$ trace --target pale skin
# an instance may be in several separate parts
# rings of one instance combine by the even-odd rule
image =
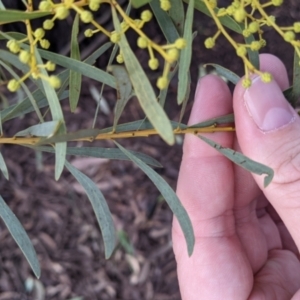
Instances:
[[[182,300],[213,300],[217,299],[242,300],[296,300],[300,299],[300,266],[299,257],[300,237],[300,119],[294,110],[272,93],[276,88],[283,90],[289,86],[286,69],[280,60],[273,56],[265,54],[260,56],[261,70],[270,72],[274,78],[276,87],[270,86],[262,91],[254,90],[245,96],[247,92],[240,83],[236,86],[233,97],[227,86],[220,78],[210,75],[203,78],[198,84],[194,105],[191,114],[189,124],[193,124],[215,117],[235,112],[236,133],[214,133],[205,135],[220,144],[240,151],[252,159],[263,163],[274,169],[275,173],[274,179],[266,189],[263,185],[264,176],[254,175],[238,167],[195,136],[187,135],[184,142],[183,154],[177,188],[177,193],[188,213],[191,219],[195,236],[195,245],[192,257],[188,256],[185,240],[177,220],[173,221],[173,242],[178,271],[178,278]],[[276,108],[262,120],[261,114],[254,115],[256,110],[251,110],[251,105],[260,105],[261,109],[270,111],[273,99],[266,99],[273,97]],[[272,120],[277,112],[281,122]]]

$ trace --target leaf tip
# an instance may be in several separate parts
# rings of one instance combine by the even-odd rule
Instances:
[[[40,279],[41,273],[40,266],[37,267],[38,269],[34,271],[34,275],[35,275],[37,279]]]
[[[268,173],[266,177],[265,175],[264,182],[264,188],[266,188],[271,182],[274,176],[274,172],[272,169],[269,174]]]
[[[192,243],[188,245],[188,254],[190,258],[192,255],[193,254],[195,241],[194,242],[194,239]]]
[[[175,137],[172,131],[171,134],[164,134],[164,136],[162,136],[162,137],[168,145],[172,146],[173,144],[174,146],[175,141]]]

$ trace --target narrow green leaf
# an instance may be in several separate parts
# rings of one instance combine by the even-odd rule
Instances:
[[[132,85],[128,74],[124,66],[114,65],[112,65],[108,67],[108,71],[111,71],[116,80],[117,90],[117,101],[115,107],[115,115],[113,124],[113,128],[115,129],[119,120],[120,117],[128,101],[131,98],[132,94]]]
[[[11,23],[21,21],[34,19],[43,17],[51,14],[49,13],[51,12],[29,12],[14,10],[0,10],[0,23],[2,24],[7,23]]]
[[[19,40],[23,39],[27,37],[28,36],[22,33],[16,32],[6,32],[0,31],[0,40],[7,39],[7,40],[12,39]]]
[[[81,88],[81,83],[82,77],[80,73],[72,70],[70,70],[69,86],[70,100],[70,106],[71,112],[75,111],[77,106],[80,94]],[[80,53],[78,41],[79,21],[79,14],[76,14],[73,24],[71,38],[71,59],[77,60],[80,61]]]
[[[110,42],[108,42],[104,44],[94,52],[87,58],[84,61],[84,63],[86,63],[90,65],[93,65],[100,56],[104,53],[110,48],[111,48],[113,44]]]
[[[175,26],[167,12],[163,11],[160,6],[160,0],[153,0],[150,2],[150,6],[161,29],[164,35],[168,42],[169,43],[174,43],[177,38],[179,38],[179,35]],[[171,8],[173,6],[173,2],[172,4]]]
[[[217,64],[211,63],[207,63],[209,64],[205,64],[204,67],[209,66],[210,66],[214,67],[218,74],[226,78],[227,80],[236,85],[240,79],[240,77],[236,74],[228,69]]]
[[[0,153],[0,168],[4,176],[8,181],[9,179],[9,175],[7,167],[5,161],[1,152]]]
[[[114,159],[121,160],[130,160],[120,149],[112,148],[87,147],[67,147],[67,155],[74,155],[91,157],[100,158]],[[137,157],[145,163],[151,166],[161,168],[162,166],[157,160],[143,153],[127,150],[131,153]],[[28,146],[31,148],[38,151],[41,151],[53,153],[56,151],[52,147],[42,146],[33,146],[35,147]]]
[[[134,8],[138,8],[143,6],[151,2],[153,0],[130,0],[130,2]]]
[[[61,126],[59,126],[57,133],[62,134],[66,132],[66,126],[65,128],[64,118],[61,106],[57,95],[55,91],[46,80],[42,80],[42,82],[49,105],[52,116],[53,121],[57,121],[60,122]],[[57,143],[55,146],[56,151],[55,156],[56,157],[55,162],[55,179],[58,180],[63,170],[66,155],[66,151],[67,145],[65,141],[61,143]],[[36,58],[38,63],[42,65],[42,61],[38,51],[35,51]],[[47,71],[41,67],[40,72],[46,77],[48,77]]]
[[[293,76],[293,91],[292,89],[293,97],[293,107],[295,107],[298,100],[299,102],[300,98],[300,59],[296,51],[294,51],[294,57]]]
[[[264,187],[266,187],[270,184],[272,180],[274,175],[274,171],[269,167],[257,162],[252,160],[241,153],[237,152],[236,151],[229,148],[226,148],[207,138],[203,136],[199,136],[200,139],[204,141],[209,145],[216,149],[217,151],[221,153],[233,162],[238,165],[247,170],[251,172],[259,175],[266,174],[264,178]]]
[[[122,124],[118,125],[116,128],[116,132],[134,131],[134,130],[138,131],[139,130],[152,129],[154,128],[152,124],[148,121],[150,120],[140,119],[142,120],[139,120]],[[112,132],[113,128],[114,127],[107,127],[109,128],[100,129],[98,132],[98,134]],[[172,129],[174,129],[178,127],[179,125],[188,127],[187,126],[183,124],[179,124],[178,122],[173,121],[169,122],[171,123]]]
[[[66,160],[65,165],[69,171],[76,179],[82,186],[84,188],[91,203],[101,230],[104,243],[105,251],[105,256],[107,260],[112,254],[116,245],[116,241],[114,225],[111,213],[105,199],[103,195],[94,182],[89,178],[69,163]]]
[[[140,119],[142,120],[137,120],[135,121],[122,124],[119,124],[116,128],[115,132],[120,132],[136,130],[152,129],[154,128],[152,124],[148,121],[150,120]],[[106,133],[111,132],[113,131],[113,127],[109,127],[107,128],[101,129],[100,128],[99,133]]]
[[[190,0],[188,6],[184,28],[184,34],[183,36],[186,41],[186,47],[181,50],[179,63],[178,80],[178,86],[177,103],[180,104],[184,101],[188,88],[188,75],[190,67],[192,54],[192,40],[193,42],[192,33],[192,29],[194,13],[194,0]]]
[[[214,118],[208,119],[210,120],[203,121],[199,123],[195,124],[191,126],[186,127],[189,128],[197,128],[206,127],[214,125],[222,125],[227,124],[234,123],[234,114],[230,114],[226,115]]]
[[[44,123],[31,126],[30,127],[15,134],[15,136],[32,136],[43,137],[47,137],[54,134],[59,128],[61,124],[59,121],[51,121],[47,122],[44,122]]]
[[[187,85],[188,87],[186,91],[186,94],[183,100],[181,109],[179,119],[180,124],[181,122],[185,112],[187,103],[189,99],[190,94],[190,90],[191,78],[190,72],[188,72],[188,83]]]
[[[92,142],[98,134],[108,133],[113,131],[113,127],[109,127],[102,129],[85,129],[74,132],[67,133],[63,134],[57,134],[53,137],[42,139],[39,141],[37,145],[42,145],[56,143],[71,141],[82,139]],[[123,124],[118,125],[116,128],[116,132],[136,131],[148,129],[154,129],[153,125],[147,120],[143,119],[141,120],[135,121]],[[170,123],[172,130],[180,126],[180,128],[187,128],[187,126],[174,121],[171,121]]]
[[[72,141],[80,139],[84,139],[88,140],[92,142],[94,139],[99,133],[99,129],[84,129],[75,132],[65,133],[59,133],[49,138],[42,139],[36,144],[39,145],[49,144],[56,143],[62,143],[70,141]]]
[[[100,92],[99,97],[97,101],[97,106],[95,111],[94,116],[92,127],[93,128],[95,128],[96,120],[97,122],[97,117],[99,112],[100,106],[102,99],[102,97],[105,85],[106,84],[102,83]],[[107,72],[109,68],[109,67],[112,63],[116,56],[117,52],[119,49],[119,48],[118,44],[114,44],[114,46],[110,55],[107,66]],[[126,13],[128,16],[131,9],[131,7],[129,3],[127,10],[126,9]],[[128,10],[128,14],[127,12]]]
[[[172,0],[171,10],[170,8],[169,13],[169,14],[180,36],[184,35],[183,34],[184,28],[184,8],[183,1],[181,0]]]
[[[13,119],[34,111],[34,109],[28,97],[19,103],[11,106],[1,111],[0,114],[3,123],[11,119]],[[32,95],[36,101],[38,107],[41,108],[48,106],[48,102],[41,90],[39,89],[32,93]],[[69,94],[68,91],[66,91],[60,95],[59,99],[60,101],[67,98]]]
[[[113,76],[106,72],[100,69],[98,69],[83,62],[75,60],[76,59],[69,58],[62,55],[51,52],[44,50],[40,50],[39,48],[39,52],[42,57],[68,69],[78,72],[87,77],[94,79],[107,85],[113,88],[116,88],[116,83]]]
[[[152,169],[144,163],[139,159],[133,155],[119,144],[115,142],[119,149],[133,161],[149,178],[155,185],[165,199],[174,214],[179,222],[185,237],[187,245],[188,250],[188,254],[191,255],[193,251],[195,240],[193,228],[189,217],[185,209],[182,205],[180,201],[177,196],[173,190],[163,178]]]
[[[10,209],[1,196],[0,197],[0,216],[3,220],[9,231],[23,253],[32,269],[36,277],[39,278],[40,276],[40,267],[35,250],[26,232],[22,226],[20,222],[15,215]]]
[[[129,74],[136,95],[143,110],[148,118],[160,135],[168,144],[172,145],[175,140],[172,128],[169,120],[165,112],[162,108],[158,103],[153,89],[144,71],[135,55],[131,49],[126,38],[124,34],[122,34],[121,39],[119,43],[121,50],[123,54],[125,65]],[[120,21],[119,21],[114,7],[112,7],[113,17],[114,24],[117,32],[120,32]]]

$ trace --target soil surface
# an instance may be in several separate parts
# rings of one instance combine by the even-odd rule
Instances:
[[[54,160],[52,155],[37,153],[29,149],[15,146],[2,146],[1,151],[9,169],[10,181],[0,178],[0,193],[27,231],[37,252],[42,271],[41,280],[36,280],[20,250],[10,235],[3,222],[0,222],[0,300],[64,300],[69,299],[100,300],[180,300],[175,261],[172,249],[171,234],[172,213],[158,191],[146,176],[130,162],[112,160],[76,157],[69,157],[69,161],[93,180],[103,192],[113,216],[120,242],[111,259],[105,261],[102,237],[93,210],[82,188],[66,170],[58,183],[54,179]],[[197,12],[195,19],[194,29],[198,34],[194,41],[193,63],[191,68],[192,80],[191,98],[186,110],[185,121],[188,117],[197,80],[199,64],[218,63],[242,75],[242,65],[225,39],[221,38],[213,50],[207,50],[202,46],[205,38],[214,34],[215,27],[211,19]],[[127,148],[145,153],[157,159],[165,168],[156,170],[175,190],[182,152],[182,137],[173,147],[167,146],[159,137],[118,141]],[[91,127],[96,107],[96,103],[91,94],[91,89],[95,88],[99,91],[101,87],[97,82],[84,78],[79,106],[74,115],[70,113],[68,99],[62,102],[68,129],[72,131]],[[292,74],[293,50],[280,39],[277,34],[268,30],[267,35],[268,46],[262,51],[275,54],[283,60],[289,71],[290,79]],[[284,7],[273,11],[280,24],[291,24],[300,18],[300,5],[298,0],[285,1]],[[66,43],[70,33],[71,24],[69,19],[57,27],[52,37],[52,50],[68,55],[69,47]],[[114,104],[116,100],[115,90],[105,89],[104,96],[108,105],[108,112],[100,112],[97,121],[97,128],[112,126]],[[25,117],[4,123],[4,131],[7,137],[37,122],[33,114]],[[170,95],[167,99],[166,109],[172,120],[178,120],[181,111],[174,100],[178,82],[171,81]],[[132,98],[119,122],[127,122],[145,117],[136,100]],[[81,37],[81,51],[85,57],[107,40],[100,37],[89,42]],[[147,55],[141,50],[135,48],[135,35],[129,35],[136,53],[143,64],[147,65]],[[159,28],[155,24],[148,29],[150,35],[155,36],[157,42],[164,42],[162,35],[157,33]],[[111,19],[104,14],[99,15],[101,23],[107,28],[112,29]],[[100,147],[114,147],[113,142],[105,141],[94,144]],[[104,69],[109,56],[105,56],[96,64]],[[154,81],[160,73],[150,73],[149,75]]]

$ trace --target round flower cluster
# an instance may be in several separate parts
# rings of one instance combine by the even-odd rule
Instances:
[[[237,56],[241,57],[244,63],[246,76],[243,82],[243,87],[249,87],[251,84],[250,74],[253,73],[260,75],[263,82],[269,82],[273,79],[269,73],[264,73],[254,67],[248,57],[248,50],[254,51],[258,51],[267,44],[263,37],[263,26],[268,26],[272,27],[282,36],[283,40],[291,44],[300,58],[300,41],[295,34],[300,33],[300,22],[295,22],[291,27],[281,27],[276,24],[275,17],[265,11],[265,7],[275,6],[279,6],[283,4],[283,0],[271,0],[263,4],[256,0],[233,0],[230,5],[221,8],[217,8],[217,1],[211,0],[203,0],[209,12],[217,25],[218,31],[213,37],[208,37],[204,42],[205,47],[209,49],[214,47],[219,34],[223,34],[225,37],[235,49]],[[246,38],[251,37],[252,41],[244,44],[238,43],[232,38],[232,36],[223,25],[223,21],[221,18],[225,16],[231,17],[242,26],[240,26],[242,35]]]

